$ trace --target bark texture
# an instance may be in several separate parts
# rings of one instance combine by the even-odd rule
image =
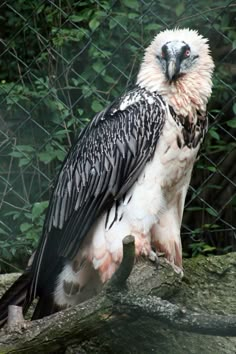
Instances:
[[[116,279],[98,296],[80,305],[39,321],[27,322],[10,330],[3,330],[0,334],[0,353],[127,353],[190,354],[194,353],[231,354],[236,352],[236,254],[232,253],[227,255],[207,258],[195,258],[184,262],[185,275],[182,280],[164,261],[158,266],[146,260],[140,261],[135,265],[128,279],[125,289],[121,290],[118,285]],[[0,282],[5,290],[11,283],[16,275],[0,276]],[[118,274],[118,284],[122,277]]]

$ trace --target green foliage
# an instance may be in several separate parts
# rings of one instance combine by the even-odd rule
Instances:
[[[194,257],[201,254],[210,254],[215,251],[216,248],[209,245],[203,242],[195,242],[190,244],[189,247],[191,250],[193,258]]]
[[[97,1],[93,0],[83,1],[62,0],[58,3],[39,0],[13,0],[1,6],[0,29],[1,46],[0,65],[0,97],[1,101],[0,120],[0,133],[4,141],[0,145],[1,160],[0,171],[0,185],[2,189],[2,207],[0,211],[0,262],[2,271],[9,269],[5,262],[22,266],[29,253],[34,249],[40,236],[51,185],[69,148],[80,131],[95,114],[134,83],[143,52],[143,48],[147,46],[158,31],[176,26],[195,28],[208,37],[217,67],[214,82],[213,97],[209,106],[211,127],[202,152],[202,157],[197,164],[193,177],[192,188],[188,196],[183,231],[190,229],[186,247],[187,253],[197,229],[199,237],[206,232],[206,224],[218,226],[214,230],[215,234],[227,224],[232,225],[236,206],[234,201],[232,185],[223,178],[229,174],[232,181],[235,175],[227,172],[235,150],[236,106],[235,99],[236,85],[233,56],[236,45],[236,34],[234,21],[236,8],[223,1],[186,1],[172,0],[152,2],[148,1],[128,0],[112,3],[106,0]],[[218,248],[217,242],[204,239],[190,249],[192,254],[211,252],[209,248]],[[227,185],[228,190],[227,199],[224,190]],[[208,226],[207,232],[212,232],[212,226]]]
[[[35,203],[32,205],[28,206],[28,208],[24,210],[17,210],[6,213],[5,218],[10,217],[13,223],[19,221],[19,229],[18,233],[13,235],[11,225],[7,226],[6,224],[1,223],[0,232],[0,247],[1,251],[0,262],[0,272],[6,269],[13,264],[19,272],[19,267],[25,267],[25,257],[31,255],[33,249],[35,249],[38,243],[38,238],[41,233],[44,219],[44,214],[46,209],[48,205],[48,201],[44,201],[42,202]]]

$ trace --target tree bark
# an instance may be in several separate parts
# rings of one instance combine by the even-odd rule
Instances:
[[[4,329],[0,334],[0,353],[145,353],[172,354],[211,353],[230,354],[235,352],[236,344],[236,284],[235,280],[236,268],[236,253],[206,258],[202,257],[185,260],[184,265],[185,274],[183,278],[173,272],[172,268],[163,261],[158,268],[152,263],[146,260],[140,260],[134,267],[125,287],[122,272],[96,297],[75,307],[38,321],[27,322],[10,330]],[[5,288],[8,276],[2,276],[4,285]],[[124,269],[132,263],[132,256]],[[10,275],[10,284],[14,276]]]

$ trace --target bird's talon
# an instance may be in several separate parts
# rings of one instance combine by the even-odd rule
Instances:
[[[158,254],[157,256],[156,252],[152,251],[150,251],[149,255],[149,259],[153,262],[157,262],[158,260]]]
[[[157,257],[165,257],[165,253],[163,252],[156,251]]]
[[[175,264],[174,263],[173,261],[169,261],[168,259],[165,259],[165,262],[171,266],[175,273],[179,274],[181,278],[182,279],[184,275],[183,270],[183,269]]]
[[[157,253],[153,251],[152,250],[149,254],[149,258],[151,261],[151,262],[155,263],[156,267],[159,268],[160,264],[160,260]]]

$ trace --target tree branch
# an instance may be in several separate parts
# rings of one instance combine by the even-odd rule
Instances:
[[[119,312],[123,311],[127,314],[131,315],[135,313],[139,315],[147,316],[160,321],[177,330],[203,334],[205,335],[226,336],[236,336],[236,316],[214,315],[193,312],[182,307],[173,304],[169,302],[153,296],[148,295],[144,297],[136,295],[133,292],[125,296],[121,296],[119,300],[116,299],[118,305],[120,305],[118,310]]]
[[[22,311],[22,307],[13,305],[10,305],[8,308],[8,317],[7,326],[10,328],[12,328],[23,323],[24,323],[24,319]]]
[[[208,314],[203,310],[198,312],[159,298],[160,293],[162,297],[172,296],[173,302],[178,300],[178,291],[190,291],[190,309],[193,305],[195,292],[200,297],[194,276],[196,271],[202,284],[201,271],[205,270],[214,279],[221,279],[225,276],[232,288],[232,280],[228,274],[235,274],[236,260],[236,255],[224,257],[212,257],[212,261],[208,261],[206,268],[203,261],[193,265],[191,272],[194,284],[192,285],[190,280],[185,277],[183,281],[175,274],[169,266],[164,265],[157,270],[156,266],[147,261],[136,263],[125,288],[121,291],[131,271],[134,259],[134,243],[132,237],[127,237],[124,241],[124,251],[121,265],[111,280],[108,288],[114,286],[117,291],[104,291],[97,296],[77,306],[43,319],[27,323],[9,334],[5,329],[0,333],[0,353],[28,353],[58,352],[65,349],[72,344],[81,345],[95,338],[103,338],[109,333],[114,335],[119,329],[123,338],[125,338],[128,323],[130,330],[135,323],[139,334],[145,333],[146,328],[150,332],[150,321],[154,321],[152,328],[160,328],[164,326],[177,330],[205,334],[225,336],[236,336],[236,315],[226,315]],[[211,303],[214,299],[211,291],[210,295]],[[217,287],[210,289],[215,292]],[[217,258],[216,263],[212,262]],[[219,281],[214,283],[219,285]],[[208,259],[204,258],[204,262]]]
[[[121,263],[119,267],[110,280],[107,286],[107,291],[112,291],[117,290],[117,287],[121,289],[125,287],[126,281],[128,278],[132,270],[134,265],[135,253],[135,240],[134,236],[131,235],[127,236],[123,239],[123,258]]]

